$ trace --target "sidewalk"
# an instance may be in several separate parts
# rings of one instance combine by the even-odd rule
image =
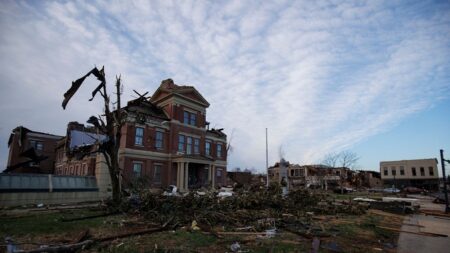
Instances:
[[[400,233],[398,244],[398,253],[445,253],[450,252],[450,217],[442,217],[427,215],[417,214],[405,218],[402,226],[400,230],[419,233],[420,232],[432,233],[437,234],[446,235],[449,237],[438,237],[423,235],[419,235],[408,233]],[[420,198],[421,206],[421,210],[423,209],[437,211],[443,211],[445,205],[436,204],[432,203],[432,199],[428,198]]]

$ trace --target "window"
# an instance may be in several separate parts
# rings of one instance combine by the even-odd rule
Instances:
[[[414,176],[418,175],[416,173],[416,168],[414,167],[412,167],[412,175]]]
[[[217,181],[220,182],[221,182],[222,174],[222,170],[221,169],[217,169],[216,173]]]
[[[134,163],[133,164],[133,174],[134,178],[138,178],[141,177],[142,169],[142,163],[138,163],[136,162]]]
[[[194,138],[194,154],[199,154],[200,152],[199,148],[200,144],[200,140],[196,138]]]
[[[178,147],[178,151],[180,152],[184,152],[185,140],[185,136],[181,135],[179,135]]]
[[[38,141],[37,143],[36,141],[36,150],[41,150],[39,151],[43,150],[43,143]]]
[[[420,172],[421,176],[425,176],[425,174],[424,167],[420,167]]]
[[[187,141],[186,152],[187,154],[191,154],[192,152],[192,137],[187,137]]]
[[[383,172],[386,177],[388,175],[388,171],[386,167],[385,167]]]
[[[136,127],[135,132],[135,145],[143,145],[144,129],[140,127]]]
[[[205,154],[207,155],[211,155],[211,142],[207,141],[205,143]]]
[[[400,175],[405,175],[404,168],[404,166],[400,166]]]
[[[395,176],[396,176],[396,168],[394,167],[391,168],[392,172],[392,175]]]
[[[294,176],[294,172],[296,172],[294,170],[290,170],[290,176]]]
[[[222,157],[222,145],[221,144],[217,144],[217,157]]]
[[[154,182],[159,183],[161,182],[161,171],[162,165],[155,165],[154,167],[154,171],[153,180]]]
[[[30,147],[34,148],[36,150],[42,151],[43,149],[43,142],[39,141],[31,140],[30,143]]]
[[[184,111],[183,116],[183,122],[184,124],[188,124],[194,126],[196,126],[196,115],[197,117],[196,113],[192,113],[187,111]]]
[[[433,167],[428,167],[430,177],[431,176],[435,175],[434,174],[434,170]]]
[[[159,131],[156,131],[155,140],[155,147],[158,149],[162,149],[163,147],[163,132]]]
[[[189,118],[190,120],[189,112],[185,111],[184,112],[184,118],[183,123],[188,124],[189,124]]]
[[[190,125],[196,126],[196,117],[197,115],[193,113],[191,113],[190,116]]]

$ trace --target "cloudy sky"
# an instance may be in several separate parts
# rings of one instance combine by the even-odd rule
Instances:
[[[318,163],[326,153],[351,150],[361,155],[360,168],[377,169],[380,160],[438,157],[440,148],[446,149],[450,157],[450,5],[448,1],[370,1],[77,1],[0,1],[0,164],[5,167],[7,158],[7,140],[12,129],[20,124],[37,131],[63,135],[68,121],[85,122],[90,115],[100,113],[101,101],[88,102],[89,94],[95,86],[95,80],[90,79],[75,96],[65,111],[61,109],[62,96],[72,81],[96,66],[105,66],[108,82],[112,84],[116,74],[122,74],[125,100],[132,99],[132,90],[153,92],[163,79],[172,78],[177,84],[194,85],[211,104],[207,116],[213,127],[224,128],[232,140],[233,151],[229,158],[229,167],[252,167],[262,170],[265,165],[265,127],[269,128],[269,163],[279,160],[280,146],[287,160],[296,163]]]

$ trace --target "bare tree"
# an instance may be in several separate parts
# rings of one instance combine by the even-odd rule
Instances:
[[[228,139],[228,143],[226,148],[227,156],[228,157],[233,151],[234,150],[232,145],[231,145],[234,135],[235,129],[233,128],[231,132],[230,137]]]
[[[351,151],[344,151],[340,153],[339,152],[339,156],[338,163],[341,167],[348,168],[352,170],[354,169],[359,158],[357,154]]]
[[[355,168],[356,164],[359,159],[358,155],[354,152],[350,151],[343,151],[339,153],[333,153],[327,154],[324,158],[322,162],[323,164],[333,168],[336,169],[340,169],[339,176],[340,180],[340,185],[341,193],[343,193],[343,186],[345,181],[348,177],[347,173],[347,169],[352,170]]]
[[[330,153],[326,155],[325,156],[323,159],[322,164],[327,165],[327,166],[335,168],[339,159],[339,154],[337,153]]]
[[[112,111],[110,108],[110,96],[108,96],[106,88],[106,82],[104,68],[100,70],[94,68],[84,76],[73,82],[71,87],[64,95],[64,100],[62,104],[64,109],[72,96],[73,96],[84,81],[92,73],[101,83],[92,93],[92,98],[88,101],[92,101],[97,93],[100,93],[104,101],[104,115],[96,117],[97,116],[91,116],[87,122],[92,124],[103,134],[107,137],[106,140],[99,143],[99,147],[97,151],[103,154],[111,178],[112,190],[112,196],[114,204],[119,204],[121,200],[120,183],[120,171],[118,155],[121,137],[121,129],[124,123],[125,115],[121,108],[121,92],[122,88],[121,81],[121,77],[116,77],[116,94],[115,92],[116,99]]]

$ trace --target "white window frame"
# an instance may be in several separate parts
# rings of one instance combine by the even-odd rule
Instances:
[[[200,154],[200,139],[196,138],[194,138],[194,146],[193,144],[194,148],[194,154]]]
[[[216,147],[217,149],[216,148],[216,153],[217,157],[221,158],[222,156],[222,144],[218,143]]]
[[[206,142],[205,140],[205,154],[207,155],[211,155],[211,153],[212,141],[207,140]],[[209,148],[208,146],[209,143]]]
[[[133,167],[132,168],[133,174],[133,178],[137,178],[142,177],[142,174],[143,162],[135,161],[132,162]],[[139,171],[139,175],[137,175],[138,173],[137,173],[135,165],[139,165]]]
[[[155,148],[158,149],[163,149],[164,141],[164,132],[157,130],[155,133]],[[160,134],[160,139],[158,138],[158,134]]]
[[[186,138],[186,154],[192,154],[193,138],[194,137],[188,136]]]
[[[178,137],[178,151],[181,152],[185,152],[186,136],[181,134],[179,134]],[[182,142],[179,140],[183,140]],[[181,146],[181,150],[180,148]]]
[[[135,140],[134,144],[138,146],[143,146],[144,134],[144,128],[142,127],[135,127]],[[138,130],[142,130],[142,135],[138,135]]]
[[[153,177],[153,179],[152,177],[154,183],[161,183],[162,175],[162,169],[163,165],[161,164],[154,164]],[[157,170],[158,172],[157,167],[159,170],[159,177],[157,181],[156,178],[157,180],[156,176],[157,172],[156,174]]]

